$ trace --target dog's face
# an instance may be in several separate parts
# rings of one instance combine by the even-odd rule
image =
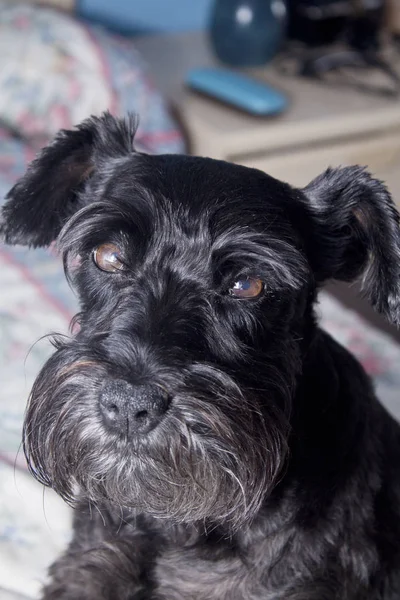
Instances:
[[[71,502],[83,496],[95,503],[109,502],[180,522],[205,520],[237,526],[252,518],[278,478],[286,458],[292,405],[305,354],[315,332],[312,309],[316,288],[328,278],[351,280],[366,269],[365,288],[373,304],[396,322],[399,318],[399,245],[398,216],[384,187],[357,167],[327,172],[304,190],[296,190],[258,171],[208,159],[180,156],[150,156],[133,152],[133,126],[106,116],[84,122],[77,131],[63,133],[40,155],[10,193],[2,215],[1,230],[7,242],[46,245],[57,238],[69,279],[80,297],[79,329],[72,338],[56,340],[56,352],[41,371],[32,391],[25,424],[25,450],[34,474]]]

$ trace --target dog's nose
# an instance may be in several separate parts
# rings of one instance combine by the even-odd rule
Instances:
[[[159,424],[168,408],[170,401],[167,391],[157,385],[132,385],[123,380],[112,380],[104,385],[100,397],[100,410],[106,426],[111,430],[128,436],[136,433],[146,434]]]

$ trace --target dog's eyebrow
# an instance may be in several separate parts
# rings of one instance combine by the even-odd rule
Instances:
[[[78,210],[66,223],[60,233],[57,242],[58,249],[63,252],[73,249],[78,251],[87,246],[100,241],[105,241],[107,230],[115,232],[128,230],[137,233],[142,237],[148,237],[149,233],[153,228],[153,214],[152,207],[147,205],[144,198],[137,198],[134,203],[123,201],[119,199],[110,198],[98,202],[94,202]]]
[[[222,271],[227,268],[237,271],[255,268],[276,280],[278,287],[287,286],[299,289],[307,278],[309,273],[307,261],[301,252],[291,244],[281,239],[263,235],[256,232],[236,232],[236,235],[225,235],[216,240],[212,247],[213,263],[216,270]]]
[[[117,206],[110,206],[103,202],[97,202],[84,207],[74,214],[66,223],[61,231],[57,241],[58,248],[62,251],[70,250],[75,247],[77,249],[83,245],[85,240],[87,241],[95,232],[105,231],[108,226],[120,220],[125,220],[125,215],[121,212]]]

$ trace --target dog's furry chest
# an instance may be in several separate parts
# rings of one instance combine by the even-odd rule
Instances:
[[[155,571],[158,584],[156,597],[160,600],[183,600],[189,598],[196,600],[241,600],[245,599],[255,600],[267,596],[261,594],[262,587],[256,575],[251,577],[251,571],[238,559],[220,560],[214,563],[204,559],[195,559],[191,553],[172,551],[161,556],[157,562]]]
[[[307,569],[303,563],[300,547],[304,545],[304,541],[291,527],[267,536],[256,534],[250,547],[242,548],[232,545],[227,540],[207,549],[207,545],[179,546],[169,548],[157,558],[154,570],[157,600],[244,600],[320,600],[324,598],[333,598],[330,583],[322,578],[320,582],[315,580],[311,569]],[[344,587],[337,599],[345,600],[347,596]]]
[[[293,569],[289,568],[285,564],[277,568],[274,573],[269,574],[269,568],[272,564],[266,565],[255,562],[251,564],[246,564],[238,557],[234,559],[230,558],[213,561],[205,559],[196,559],[191,553],[172,551],[163,555],[158,559],[155,571],[157,585],[155,599],[160,600],[233,600],[320,600],[324,598],[340,598],[332,595],[332,589],[328,582],[315,582],[310,577],[310,573],[294,576]],[[351,596],[340,595],[341,600]]]

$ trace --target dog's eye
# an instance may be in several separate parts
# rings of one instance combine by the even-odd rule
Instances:
[[[98,268],[104,271],[109,272],[115,272],[123,270],[126,267],[122,261],[121,252],[119,248],[115,244],[111,243],[106,243],[97,247],[93,252],[93,258],[94,262]]]
[[[259,296],[262,292],[264,288],[264,285],[261,279],[248,277],[237,280],[232,287],[228,291],[230,295],[236,298],[244,299],[251,298],[255,298]]]

